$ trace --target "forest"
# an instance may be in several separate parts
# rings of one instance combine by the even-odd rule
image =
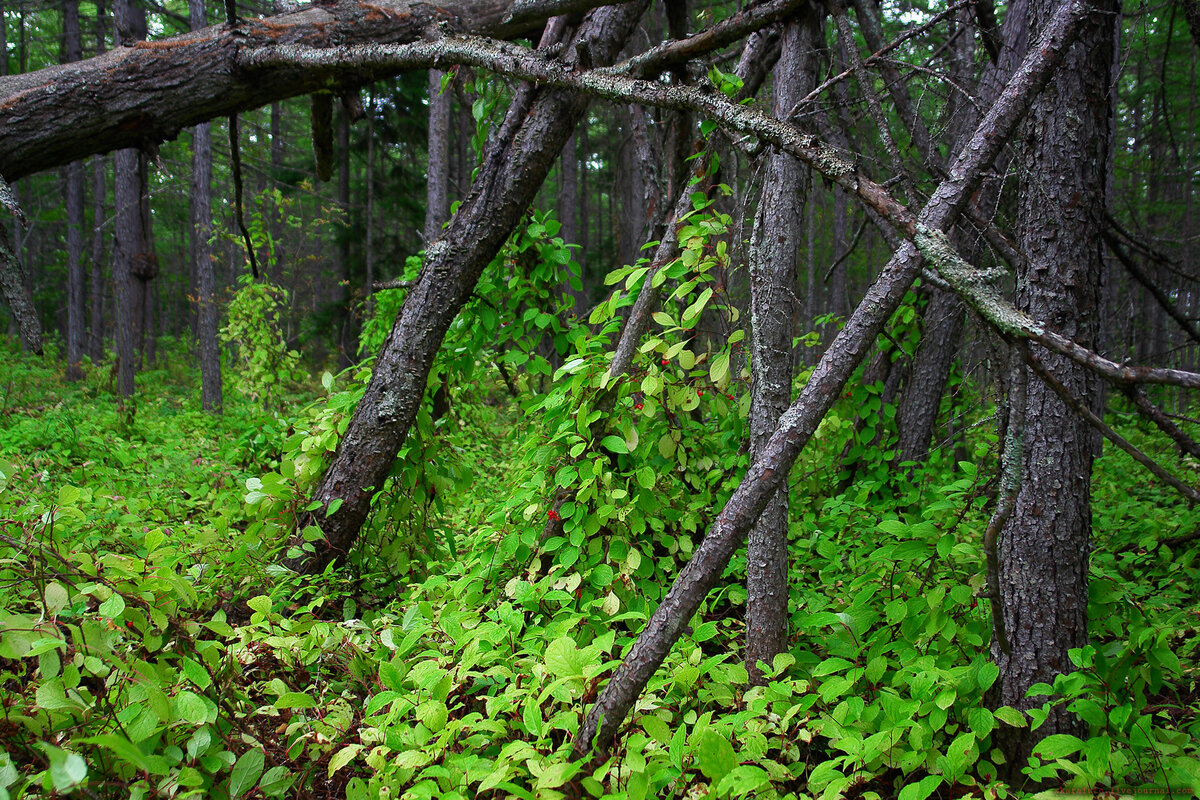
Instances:
[[[884,800],[1200,795],[1200,416],[1190,393],[1200,387],[1200,10],[1198,0],[623,0],[315,0],[0,0],[0,798],[524,798]]]

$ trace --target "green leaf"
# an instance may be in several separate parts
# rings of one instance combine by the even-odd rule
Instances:
[[[624,439],[614,435],[607,435],[601,441],[601,446],[614,453],[621,454],[628,454],[628,449]]]
[[[45,586],[44,596],[46,613],[51,616],[55,615],[69,603],[69,594],[66,588],[57,582],[51,582]]]
[[[918,783],[905,785],[899,793],[897,800],[924,800],[932,794],[942,782],[942,777],[938,775],[930,775],[923,778]]]
[[[247,601],[247,606],[252,610],[264,614],[269,614],[272,609],[272,603],[270,598],[265,595],[258,595]]]
[[[124,612],[126,605],[124,598],[119,594],[114,593],[100,605],[99,610],[100,615],[110,619],[114,619],[118,617]]]
[[[152,758],[147,756],[135,745],[126,738],[115,734],[104,734],[88,738],[75,740],[77,743],[101,746],[113,752],[116,756],[137,769],[157,775],[165,775],[170,771],[160,758]]]
[[[275,766],[265,772],[259,785],[259,789],[268,797],[275,797],[282,796],[292,785],[296,778],[285,766]]]
[[[328,505],[326,509],[326,517],[331,516],[338,511],[344,502],[344,498],[339,497],[333,499]]]
[[[652,317],[655,322],[665,327],[673,327],[675,324],[675,320],[667,313],[661,311],[653,313]]]
[[[265,757],[263,751],[256,748],[243,753],[234,764],[230,778],[229,789],[230,798],[237,798],[253,790],[263,772],[265,761]]]
[[[73,789],[81,783],[87,775],[87,765],[83,758],[77,754],[67,751],[45,742],[37,742],[35,746],[46,754],[50,763],[49,772],[55,791],[65,793]]]
[[[361,744],[349,744],[344,747],[335,754],[330,760],[328,767],[328,776],[332,777],[334,773],[348,764],[356,757],[363,747]]]
[[[553,641],[546,647],[545,656],[545,664],[556,678],[582,677],[585,664],[585,660],[575,644],[574,640],[567,636],[563,636]]]
[[[980,665],[978,676],[978,686],[984,691],[988,690],[995,681],[999,675],[999,668],[994,664],[990,662],[985,662]]]
[[[554,789],[562,785],[579,772],[583,765],[578,761],[567,761],[552,764],[541,773],[537,780],[535,788],[539,790],[546,789]]]
[[[710,366],[709,376],[712,382],[723,389],[723,380],[727,377],[729,368],[729,352],[722,352],[715,358]]]
[[[285,692],[278,697],[274,705],[278,709],[302,709],[311,708],[316,706],[316,702],[310,695],[299,692]]]
[[[995,718],[1008,725],[1013,727],[1024,728],[1028,725],[1025,715],[1016,709],[1008,706],[1004,706],[994,709],[993,714]]]
[[[181,657],[180,662],[181,670],[190,681],[202,690],[207,689],[212,683],[211,677],[208,672],[201,664],[187,657]]]
[[[1083,746],[1083,741],[1078,737],[1068,734],[1053,734],[1041,740],[1034,748],[1034,753],[1047,760],[1051,760],[1061,758],[1076,752]]]
[[[696,754],[696,762],[701,771],[707,776],[714,785],[720,782],[723,777],[731,772],[738,764],[733,748],[728,739],[710,728],[701,734]]]
[[[178,693],[174,699],[175,716],[181,720],[195,724],[203,724],[207,719],[207,707],[202,698],[193,692],[185,690]]]

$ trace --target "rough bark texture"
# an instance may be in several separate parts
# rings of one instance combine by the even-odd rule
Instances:
[[[432,361],[446,331],[473,288],[481,272],[519,221],[587,106],[589,98],[576,92],[539,88],[522,85],[502,125],[488,147],[478,179],[444,233],[428,247],[425,265],[380,353],[370,383],[353,416],[335,457],[312,497],[323,506],[311,520],[324,532],[313,553],[288,558],[290,568],[313,573],[348,552],[368,514],[373,493],[382,486],[420,406]],[[645,7],[644,1],[597,9],[583,23],[574,41],[585,41],[596,63],[608,63],[619,51]],[[324,511],[334,499],[342,502],[333,514]]]
[[[1065,47],[1073,41],[1087,10],[1082,0],[1065,2],[1043,39],[1018,70],[949,171],[949,177],[940,184],[913,227],[918,245],[906,242],[880,274],[816,368],[798,398],[781,418],[779,427],[709,530],[702,542],[595,703],[575,739],[573,752],[582,758],[595,749],[604,754],[640,693],[661,663],[771,497],[785,481],[788,471],[895,309],[916,276],[923,255],[939,259],[943,257],[924,232],[951,226],[967,205],[982,176],[1058,63]]]
[[[193,129],[191,197],[193,272],[195,282],[194,295],[196,306],[196,331],[201,373],[201,403],[204,410],[220,413],[223,403],[221,368],[218,340],[218,310],[215,291],[215,274],[211,244],[213,232],[211,205],[212,158],[210,124],[202,123]],[[204,0],[189,0],[190,18],[193,29],[203,28],[206,20]]]
[[[92,217],[93,221],[91,249],[91,293],[89,315],[89,352],[93,363],[99,363],[104,355],[104,263],[104,226],[107,185],[105,158],[97,155],[92,161],[93,179]],[[102,54],[106,51],[106,32],[107,26],[104,2],[96,3],[96,39],[97,53]]]
[[[83,163],[76,161],[68,165],[66,173],[67,257],[67,359],[66,378],[71,381],[82,379],[81,363],[83,350],[85,305],[85,278],[82,259],[83,253],[83,228],[84,222]],[[67,63],[78,61],[82,55],[82,47],[78,0],[66,0],[63,5],[65,59]]]
[[[137,42],[71,65],[62,65],[0,79],[0,110],[5,116],[0,130],[0,173],[10,180],[98,153],[171,139],[183,129],[220,116],[329,88],[326,76],[313,70],[284,67],[250,72],[238,68],[238,55],[243,49],[289,43],[316,46],[416,41],[429,30],[467,31],[504,38],[536,31],[545,18],[537,15],[506,23],[510,3],[503,0],[464,0],[436,3],[383,0],[367,3],[347,1],[315,5],[263,19],[243,21],[234,32],[226,24],[153,42]],[[396,72],[366,69],[350,82],[357,86]]]
[[[780,418],[791,402],[792,348],[795,326],[797,276],[796,269],[809,170],[790,155],[774,150],[768,157],[750,251],[752,386],[750,416],[750,459],[757,459],[777,427]],[[788,499],[786,487],[775,493],[749,535],[747,557],[747,589],[745,661],[752,685],[766,683],[758,661],[771,665],[775,656],[786,649],[788,602]],[[785,25],[774,75],[773,112],[782,119],[816,83],[816,45],[821,29],[813,14]]]
[[[143,283],[153,272],[152,259],[148,251],[143,201],[145,187],[144,156],[135,147],[117,151],[114,158],[115,180],[115,234],[113,264],[113,277],[117,305],[115,319],[118,366],[117,390],[122,397],[131,397],[134,393],[141,335],[143,330],[145,291]],[[125,37],[145,32],[145,13],[131,0],[119,0],[114,7],[114,21],[121,36]]]
[[[431,69],[428,74],[429,112],[427,147],[428,151],[426,209],[424,228],[424,240],[426,244],[432,243],[437,237],[449,216],[449,159],[451,96],[449,88],[443,92],[441,85],[444,72]]]
[[[0,293],[9,306],[17,323],[20,338],[23,348],[38,355],[42,355],[42,331],[28,286],[25,279],[25,273],[8,240],[7,226],[0,225]]]
[[[1028,161],[1023,165],[1018,227],[1027,261],[1018,274],[1017,306],[1079,344],[1094,349],[1101,327],[1102,232],[1111,127],[1109,85],[1115,47],[1113,17],[1118,5],[1110,0],[1098,3],[1058,76],[1036,103],[1021,134]],[[997,703],[1024,709],[1041,705],[1045,698],[1025,698],[1026,690],[1035,682],[1052,682],[1055,675],[1073,670],[1067,650],[1087,644],[1088,556],[1090,545],[1090,474],[1100,444],[1098,434],[1037,377],[1030,375],[1027,382],[1021,484],[1013,514],[999,536],[999,560],[1004,626],[1011,646],[1007,651],[994,641],[992,655],[1000,669]],[[1059,705],[1039,730],[1003,729],[998,739],[1016,779],[1036,741],[1054,732],[1086,735],[1086,724]],[[1098,415],[1104,412],[1101,380],[1074,362],[1051,352],[1038,357],[1060,381]],[[1053,0],[1030,0],[1030,29],[1041,31],[1058,3]]]

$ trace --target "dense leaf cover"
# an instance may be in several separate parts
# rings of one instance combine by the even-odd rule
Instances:
[[[495,260],[441,350],[423,411],[376,502],[365,537],[339,570],[303,580],[276,564],[362,390],[371,364],[297,383],[295,365],[229,376],[225,417],[199,413],[191,377],[175,367],[148,373],[136,414],[116,412],[109,372],[92,368],[80,385],[65,384],[61,365],[0,350],[0,593],[1,796],[33,798],[77,791],[100,797],[559,797],[570,791],[606,797],[1005,797],[991,738],[1000,725],[1038,725],[1050,704],[1066,704],[1092,728],[1087,740],[1061,735],[1043,740],[1028,774],[1084,786],[1170,785],[1179,797],[1200,791],[1196,541],[1162,544],[1200,521],[1120,452],[1105,453],[1094,476],[1091,645],[1072,654],[1076,670],[1041,688],[1048,705],[1030,718],[987,701],[998,671],[987,658],[991,632],[981,535],[994,499],[995,427],[978,387],[959,377],[942,410],[959,438],[936,449],[923,471],[894,470],[894,409],[881,401],[882,385],[858,382],[827,418],[792,475],[790,649],[769,666],[770,684],[750,689],[741,659],[744,560],[735,560],[641,700],[612,758],[596,766],[569,760],[570,741],[605,675],[614,668],[746,468],[747,366],[720,283],[729,223],[700,196],[680,236],[683,256],[655,274],[673,289],[628,376],[609,379],[606,355],[624,309],[648,273],[644,262],[610,274],[611,295],[581,321],[558,290],[577,269],[551,215],[534,213]],[[381,293],[363,336],[364,353],[378,347],[405,291]],[[893,319],[890,341],[902,358],[916,340],[911,309]],[[1109,420],[1147,449],[1163,448],[1115,411]],[[185,363],[181,347],[162,363]],[[450,402],[435,409],[439,386]]]

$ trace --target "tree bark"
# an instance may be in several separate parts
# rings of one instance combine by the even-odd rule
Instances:
[[[235,112],[260,107],[271,102],[328,89],[327,75],[318,70],[287,68],[247,71],[239,68],[239,52],[256,47],[292,43],[321,47],[356,43],[409,42],[421,39],[427,30],[469,31],[500,38],[525,34],[541,27],[542,17],[505,22],[510,3],[500,0],[457,0],[436,5],[418,0],[381,0],[368,4],[344,0],[330,5],[317,5],[263,19],[245,21],[233,32],[226,24],[149,43],[133,43],[87,60],[0,79],[0,104],[5,110],[5,124],[0,127],[0,171],[9,181],[90,155],[172,139],[184,128]],[[366,70],[347,79],[349,86],[368,83],[397,71]]]
[[[223,406],[223,394],[218,332],[218,308],[216,300],[215,272],[211,242],[213,236],[211,183],[212,177],[211,131],[209,123],[202,123],[193,129],[191,196],[191,227],[197,335],[201,375],[201,406],[203,410],[220,414]],[[190,22],[194,30],[203,28],[206,23],[205,0],[189,0]]]
[[[20,338],[23,348],[38,355],[42,355],[42,331],[28,286],[25,279],[25,273],[9,242],[6,226],[0,225],[0,292],[9,306],[17,323]]]
[[[82,260],[83,252],[84,202],[83,183],[83,164],[77,160],[67,166],[66,182],[67,250],[67,361],[66,376],[68,380],[77,381],[83,377],[81,365],[83,349],[85,305],[85,278]],[[65,58],[66,63],[78,61],[82,56],[82,47],[78,0],[64,0],[63,7]]]
[[[917,244],[906,242],[880,274],[816,368],[795,402],[782,417],[779,426],[705,536],[692,557],[597,700],[575,738],[574,753],[581,758],[596,749],[603,755],[637,698],[691,618],[772,495],[781,487],[795,458],[808,441],[916,277],[922,254],[942,261],[949,242],[930,233],[951,226],[966,207],[981,178],[1059,62],[1065,47],[1075,39],[1088,8],[1082,0],[1065,2],[1054,21],[993,106],[911,227]]]
[[[91,266],[91,291],[89,317],[89,352],[93,363],[99,363],[104,356],[104,296],[105,292],[104,271],[104,235],[105,203],[107,191],[106,160],[103,156],[95,156],[92,162],[93,176]],[[97,53],[102,54],[106,51],[106,16],[104,3],[100,0],[96,3],[96,39]]]
[[[768,157],[758,211],[755,218],[749,256],[751,299],[751,331],[752,375],[750,421],[750,458],[755,460],[762,452],[791,401],[792,367],[792,342],[795,331],[797,275],[796,269],[809,176],[807,168],[789,154],[773,150]],[[767,681],[757,662],[771,666],[776,655],[786,650],[788,603],[788,497],[786,486],[774,494],[748,536],[746,632],[744,658],[751,684],[762,685]],[[818,65],[815,56],[822,26],[814,13],[785,25],[774,75],[773,110],[776,117],[785,119],[796,102],[815,86]]]
[[[1101,331],[1100,306],[1103,261],[1102,238],[1111,127],[1110,79],[1115,49],[1113,15],[1120,12],[1116,2],[1098,2],[1056,79],[1036,102],[1021,134],[1028,161],[1023,166],[1017,225],[1027,260],[1018,271],[1017,306],[1083,347],[1094,348]],[[1074,669],[1067,651],[1087,644],[1088,568],[1091,530],[1090,479],[1093,459],[1099,452],[1099,435],[1038,378],[1027,371],[1021,480],[1014,510],[999,536],[999,577],[1003,622],[1010,648],[994,640],[991,653],[1000,671],[996,702],[1023,710],[1042,705],[1043,698],[1025,698],[1028,687]],[[1037,740],[1054,733],[1086,734],[1086,724],[1060,704],[1038,730],[1003,728],[997,738],[1015,780]],[[1040,353],[1037,358],[1098,417],[1103,414],[1103,385],[1099,378],[1075,362],[1054,353]],[[1042,31],[1058,3],[1054,0],[1030,0],[1030,29]]]
[[[442,91],[442,79],[445,73],[439,70],[430,70],[428,74],[428,108],[429,114],[427,144],[428,157],[427,172],[426,212],[424,227],[424,241],[426,245],[435,241],[449,215],[449,158],[451,99],[450,90]]]
[[[314,552],[290,552],[285,563],[293,569],[315,573],[350,550],[367,515],[374,492],[382,488],[396,455],[420,407],[432,362],[448,327],[471,292],[479,276],[521,218],[590,101],[578,92],[533,87],[525,83],[519,90],[499,131],[488,145],[479,177],[447,228],[427,249],[425,265],[380,353],[369,384],[332,461],[312,497],[322,505],[308,521],[318,526],[324,538],[315,542]],[[590,13],[573,40],[585,43],[595,63],[605,64],[615,57],[644,9],[646,0],[602,8]],[[327,509],[335,499],[341,502],[332,513]]]

